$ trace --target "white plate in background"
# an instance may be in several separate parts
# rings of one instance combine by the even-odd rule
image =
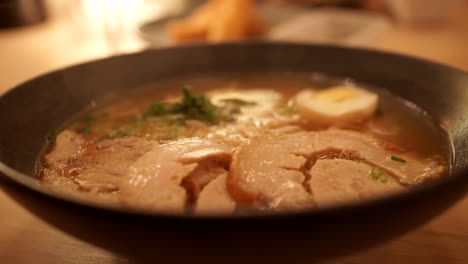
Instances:
[[[353,9],[337,8],[313,8],[295,5],[288,5],[268,4],[260,4],[257,8],[259,12],[269,25],[270,29],[264,39],[275,41],[283,41],[346,45],[363,46],[372,46],[378,38],[380,38],[391,25],[388,19],[383,15]],[[166,23],[182,15],[174,15],[161,18],[142,25],[139,30],[141,37],[148,41],[152,46],[157,47],[166,46],[171,44],[167,36],[165,29]]]
[[[372,46],[388,29],[392,25],[385,16],[369,12],[351,9],[335,8],[323,8],[308,11],[275,26],[269,32],[267,38],[271,40],[280,41],[302,42],[311,43],[332,44],[356,46]]]

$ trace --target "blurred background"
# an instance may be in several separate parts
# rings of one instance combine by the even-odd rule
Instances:
[[[36,75],[65,66],[108,56],[151,48],[155,48],[189,42],[202,41],[215,42],[234,40],[248,41],[253,37],[249,35],[242,38],[198,39],[188,41],[194,32],[185,32],[197,24],[197,8],[206,1],[199,0],[0,0],[0,71],[3,76],[0,80],[0,92]],[[362,46],[420,56],[468,70],[468,54],[466,48],[468,41],[468,1],[464,0],[251,0],[255,14],[262,24],[254,39],[260,39],[315,43],[327,43],[339,45]],[[218,21],[221,13],[215,11],[210,14],[212,21]],[[170,26],[175,21],[183,22],[181,26],[175,30]],[[239,17],[234,21],[241,21],[246,18]],[[233,0],[239,3],[245,0]]]

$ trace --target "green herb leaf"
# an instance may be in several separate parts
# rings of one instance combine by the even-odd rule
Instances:
[[[218,118],[217,114],[218,108],[214,105],[211,102],[206,96],[202,95],[193,95],[190,90],[190,86],[184,86],[182,90],[183,94],[182,104],[181,107],[182,113],[186,115],[188,119],[195,119],[209,122],[210,123],[216,123]]]
[[[241,106],[254,106],[258,103],[243,100],[236,98],[228,98],[230,99],[225,99],[219,100],[224,103],[233,104]]]
[[[146,118],[153,116],[159,116],[175,114],[183,116],[179,120],[181,124],[185,124],[185,120],[192,119],[199,120],[214,124],[223,121],[227,121],[231,119],[230,115],[233,114],[233,111],[226,111],[226,109],[213,105],[209,98],[203,95],[198,95],[192,94],[190,87],[186,85],[182,89],[182,97],[181,102],[175,103],[156,103],[149,106],[143,113],[143,117]]]
[[[220,115],[225,117],[224,121],[229,122],[234,121],[233,115],[235,114],[239,114],[241,112],[241,108],[244,107],[254,106],[258,104],[257,103],[243,100],[236,98],[229,98],[227,99],[223,99],[219,101],[223,103],[223,107],[219,107],[220,111]]]
[[[297,110],[292,106],[287,106],[282,109],[282,113],[286,115],[293,115],[297,113]]]
[[[162,116],[162,115],[178,113],[179,112],[181,107],[180,104],[175,104],[159,103],[155,103],[151,105],[143,112],[143,117],[156,116]]]
[[[373,167],[369,170],[369,174],[372,179],[379,180],[382,175],[383,175],[383,171],[378,167]]]
[[[369,171],[369,176],[373,179],[379,181],[383,183],[387,183],[388,181],[388,177],[382,169],[378,167],[372,167]]]
[[[390,156],[390,160],[401,163],[404,163],[402,164],[406,163],[406,160],[396,156]]]
[[[384,175],[383,174],[380,178],[380,182],[385,183],[389,182],[388,181],[388,176]]]

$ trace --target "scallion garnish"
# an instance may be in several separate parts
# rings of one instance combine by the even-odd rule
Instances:
[[[388,176],[383,172],[381,168],[377,167],[373,167],[369,170],[369,174],[371,178],[377,181],[379,181],[383,183],[386,183],[388,180]]]
[[[208,97],[202,94],[193,94],[189,86],[184,86],[182,89],[182,96],[180,102],[170,103],[155,103],[149,106],[143,113],[143,118],[155,117],[159,117],[167,115],[181,115],[186,120],[197,120],[204,121],[210,124],[215,124],[223,121],[227,122],[233,119],[232,115],[237,113],[240,111],[240,107],[252,105],[256,103],[243,101],[238,99],[231,99],[223,103],[227,104],[223,107],[220,107],[213,104]]]
[[[282,109],[283,114],[288,115],[293,115],[298,112],[297,111],[293,106],[287,106]]]
[[[396,156],[391,155],[393,156],[390,156],[390,160],[397,162],[404,163],[406,163],[406,160]]]
[[[386,175],[382,175],[381,179],[380,177],[380,182],[385,183],[389,182],[388,181],[388,177]]]
[[[369,172],[369,174],[373,179],[378,180],[381,176],[383,174],[382,170],[378,167],[372,167]]]

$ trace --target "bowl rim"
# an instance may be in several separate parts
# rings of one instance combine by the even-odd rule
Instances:
[[[300,216],[317,216],[362,211],[370,208],[388,205],[392,203],[420,196],[434,191],[440,188],[468,176],[468,166],[457,173],[452,173],[447,177],[432,183],[417,187],[408,192],[389,195],[376,199],[342,204],[330,207],[297,210],[293,211],[272,211],[245,215],[207,214],[196,215],[192,214],[179,214],[167,212],[157,212],[146,210],[119,206],[79,197],[79,196],[53,189],[43,184],[33,175],[24,174],[10,167],[0,160],[0,177],[5,178],[11,182],[43,196],[59,201],[63,201],[89,209],[96,209],[109,212],[133,216],[141,216],[154,218],[199,221],[224,220],[249,221],[253,220],[293,218]],[[147,53],[157,53],[169,50],[190,49],[208,49],[221,46],[238,48],[243,46],[247,47],[260,45],[269,46],[298,46],[319,49],[332,49],[344,51],[355,51],[375,55],[397,57],[415,62],[428,64],[468,76],[468,72],[445,64],[418,57],[368,48],[349,47],[325,44],[309,44],[285,42],[257,41],[232,42],[217,44],[208,44],[204,43],[148,49],[141,51],[86,61],[53,70],[44,74],[40,74],[16,85],[0,95],[0,101],[15,90],[34,82],[38,79],[57,74],[66,70],[73,70],[94,63],[135,56]]]

